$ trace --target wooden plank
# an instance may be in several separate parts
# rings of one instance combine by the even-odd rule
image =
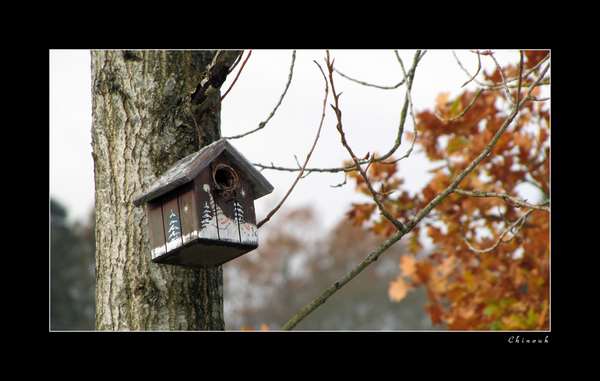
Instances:
[[[255,249],[257,246],[245,245],[231,242],[208,240],[201,238],[189,244],[176,249],[163,256],[159,257],[155,262],[160,263],[190,267],[196,268],[201,267],[210,267],[224,263],[238,257]]]
[[[216,198],[216,207],[217,223],[219,234],[219,238],[221,241],[240,242],[240,235],[238,223],[234,214],[234,199],[227,199],[220,197],[217,193]]]
[[[178,203],[178,199],[176,194],[173,194],[171,198],[164,202],[162,207],[163,211],[163,223],[166,239],[166,243],[167,253],[177,248],[183,244],[181,226],[181,220]]]
[[[165,238],[165,234],[163,222],[161,203],[149,203],[147,206],[147,211],[150,243],[151,249],[151,256],[153,260],[157,257],[166,253]]]
[[[199,233],[197,203],[194,194],[194,190],[193,186],[187,186],[182,189],[178,200],[181,219],[183,245],[197,238]]]

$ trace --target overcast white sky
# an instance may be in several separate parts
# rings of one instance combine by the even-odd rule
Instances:
[[[91,153],[91,91],[90,52],[86,50],[52,50],[50,54],[50,194],[68,207],[71,219],[83,219],[94,204],[93,163]],[[292,83],[284,101],[265,129],[241,139],[231,141],[250,161],[295,167],[294,153],[302,162],[311,145],[321,116],[324,85],[321,75],[313,61],[323,62],[324,50],[298,50]],[[267,117],[278,100],[287,80],[291,58],[291,50],[254,50],[243,72],[222,106],[222,135],[227,136],[241,133],[254,128]],[[337,76],[336,91],[345,93],[340,99],[347,139],[357,154],[363,156],[368,152],[386,153],[394,142],[405,91],[403,86],[394,90],[382,90],[364,87]],[[429,50],[418,66],[412,93],[415,111],[432,108],[439,92],[447,92],[456,95],[467,78],[454,59],[450,50]],[[299,183],[286,203],[287,206],[312,205],[318,210],[325,226],[335,223],[348,209],[352,201],[363,200],[349,184],[341,188],[329,187],[342,181],[344,175],[313,173]],[[332,50],[337,68],[350,76],[381,85],[394,85],[404,76],[392,50]],[[308,166],[339,166],[349,155],[340,144],[333,113],[329,108],[321,136]],[[274,193],[257,200],[257,218],[261,218],[287,191],[297,174],[265,170],[264,174],[275,187]],[[422,155],[415,153],[401,163],[400,170],[410,190],[417,191],[430,177],[426,172],[429,165]],[[477,66],[476,56],[466,51],[457,51],[458,55],[468,69],[474,72]],[[519,60],[516,51],[497,51],[496,57],[501,65]],[[411,64],[414,51],[399,51],[406,66]],[[400,156],[409,148],[407,141],[399,149]],[[491,68],[494,64],[489,59],[482,62],[484,67]],[[228,88],[235,75],[231,75],[222,88]],[[412,131],[412,122],[407,118],[406,131]]]

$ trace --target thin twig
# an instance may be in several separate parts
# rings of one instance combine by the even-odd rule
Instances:
[[[505,96],[509,104],[513,105],[514,103],[512,99],[508,85],[505,78],[504,73],[501,66],[500,65],[493,54],[489,54],[490,58],[491,57],[495,64],[500,74],[502,82],[503,87],[505,92]],[[520,90],[521,79],[521,75],[519,75],[518,80],[519,80],[519,84],[518,85]]]
[[[249,50],[249,52],[242,64],[236,76],[228,89],[221,97],[221,101],[223,100],[233,87],[235,84],[248,60],[250,57],[252,53],[252,50]]]
[[[364,86],[378,88],[378,89],[389,90],[396,89],[406,82],[406,76],[399,82],[395,85],[391,86],[386,86],[373,84],[353,78],[343,73],[337,69],[334,68],[334,71],[341,76],[351,81],[359,84]]]
[[[418,136],[418,132],[416,118],[414,112],[412,99],[411,92],[411,87],[407,84],[407,98],[409,103],[410,111],[413,123],[413,138],[410,146],[406,153],[395,161],[396,162],[404,159],[409,157],[413,150]],[[400,65],[403,73],[406,78],[407,74],[402,60],[397,50],[394,50],[395,54]],[[427,51],[423,51],[419,56],[417,60],[418,61],[424,56]],[[411,82],[414,77],[414,72],[411,77]]]
[[[274,115],[281,104],[288,90],[292,80],[294,67],[296,56],[296,49],[292,53],[292,58],[287,82],[284,90],[280,97],[278,102],[275,107],[269,115],[266,120],[259,123],[258,127],[254,129],[249,131],[235,136],[225,137],[225,139],[236,139],[244,137],[260,130],[264,128]]]
[[[520,231],[527,218],[535,209],[529,209],[525,214],[520,217],[506,228],[499,236],[495,243],[491,246],[485,249],[479,249],[474,247],[467,239],[463,237],[465,243],[471,251],[478,253],[487,253],[492,251],[496,249],[501,243],[505,243],[509,242],[515,238],[517,233]],[[512,237],[504,241],[504,236],[509,232],[512,232]]]
[[[394,144],[389,151],[375,160],[378,163],[391,165],[397,163],[400,159],[385,161],[395,153],[401,144],[404,131],[404,126],[408,109],[409,101],[407,97],[402,108],[400,118],[397,135]],[[306,172],[336,173],[341,172],[353,172],[357,170],[356,165],[351,165],[343,167],[337,167],[323,168],[319,167],[315,168],[305,168]],[[413,59],[413,65],[409,71],[408,82],[408,86],[412,88],[412,80],[416,71],[416,67],[426,52],[421,53],[418,49]],[[253,163],[253,165],[261,169],[266,169],[291,172],[295,172],[300,169],[296,168],[271,165],[267,165],[259,163]],[[360,165],[368,163],[368,160],[359,160]],[[403,157],[407,157],[406,153]]]
[[[461,87],[464,87],[476,78],[476,77],[479,73],[481,69],[481,59],[479,50],[476,51],[477,55],[478,63],[477,69],[475,73],[471,78],[464,83]]]
[[[408,157],[413,150],[415,143],[417,139],[418,133],[416,118],[414,112],[414,108],[411,93],[411,88],[407,85],[407,96],[409,103],[409,107],[411,116],[413,123],[413,130],[414,128],[413,136],[413,140],[411,146],[403,158]],[[394,50],[395,54],[400,64],[403,73],[405,77],[408,77],[402,60],[397,50]],[[426,51],[422,53],[425,54]]]
[[[540,204],[541,205],[532,204],[526,201],[510,195],[506,193],[489,192],[481,191],[475,191],[463,189],[455,189],[454,192],[455,193],[466,196],[474,197],[489,198],[489,197],[496,198],[500,198],[509,203],[515,206],[545,211],[550,213],[550,208],[546,204],[548,203]]]
[[[339,188],[347,184],[347,175],[348,174],[344,173],[344,181],[340,183],[334,185],[330,185],[330,187],[335,188]]]
[[[243,54],[240,54],[236,59],[232,65],[229,70],[228,75],[232,73],[235,68],[239,63],[241,60]]]
[[[454,117],[450,118],[446,118],[442,116],[435,110],[433,114],[437,117],[436,118],[444,123],[447,123],[455,121],[461,119],[475,104],[477,100],[484,90],[480,88],[476,91],[470,102],[463,110],[460,114]]]
[[[410,231],[451,193],[456,189],[462,180],[485,158],[490,155],[493,148],[517,115],[520,109],[526,102],[532,91],[535,86],[532,86],[526,96],[521,102],[514,105],[512,111],[507,117],[501,127],[499,128],[490,141],[478,156],[459,174],[455,178],[449,186],[435,197],[408,222],[404,231],[398,231],[395,233],[382,244],[374,250],[361,262],[348,273],[328,288],[312,301],[301,309],[286,322],[281,329],[286,330],[294,329],[293,328],[346,284],[359,274],[367,267],[376,260],[390,247]],[[540,82],[545,75],[549,67],[549,64],[541,73],[534,85]]]
[[[489,83],[485,83],[480,81],[476,79],[473,79],[474,82],[485,90],[497,90],[502,88],[504,84]],[[526,78],[532,73],[540,67],[545,62],[550,58],[549,54],[541,60],[524,74],[523,78]],[[464,66],[453,50],[452,53],[460,68],[465,72],[468,77],[473,77],[469,72]],[[508,85],[509,84],[515,81],[519,78],[513,78],[506,81]],[[549,84],[549,82],[543,81],[538,83],[544,85]],[[484,52],[480,52],[479,54],[484,55],[490,55],[488,54],[484,54]],[[516,85],[509,85],[509,87],[516,87]],[[528,85],[524,85],[521,87],[529,87]]]
[[[365,182],[371,194],[374,201],[377,205],[382,215],[388,220],[400,231],[404,230],[403,224],[391,215],[385,208],[380,200],[369,179],[366,171],[361,166],[358,159],[346,140],[342,122],[342,112],[339,106],[339,98],[342,93],[338,94],[335,89],[335,84],[333,78],[333,62],[330,58],[328,49],[326,52],[326,61],[329,74],[329,80],[331,87],[333,99],[335,104],[331,105],[335,112],[337,121],[336,127],[340,135],[341,143],[347,150]],[[371,162],[374,160],[371,157]]]
[[[524,58],[522,49],[521,51],[520,49],[519,52],[520,60],[519,65],[518,80],[516,98],[515,103],[519,104],[520,99],[520,95],[522,83],[523,63],[523,58]]]
[[[359,80],[351,77],[336,69],[334,69],[335,72],[344,78],[345,78],[351,81],[364,86],[376,88],[384,90],[389,90],[396,89],[405,83],[405,78],[396,84],[392,86],[390,86],[378,85]]]
[[[315,60],[314,62],[318,67],[322,74],[325,81],[325,94],[323,102],[323,109],[321,118],[317,132],[313,143],[307,155],[304,163],[301,169],[293,183],[286,194],[273,210],[270,211],[264,219],[257,224],[258,229],[271,219],[274,214],[278,211],[289,196],[301,178],[303,177],[304,171],[317,144],[325,117],[326,113],[326,107],[329,89],[328,88],[327,79],[323,70],[319,64]]]

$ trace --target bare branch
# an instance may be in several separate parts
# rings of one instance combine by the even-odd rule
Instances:
[[[505,86],[503,84],[489,83],[485,83],[480,81],[476,79],[472,79],[477,85],[485,90],[496,90],[501,89]],[[549,59],[550,55],[547,55],[534,66],[527,71],[522,78],[527,78],[530,74],[537,70],[541,65]],[[460,68],[465,72],[468,77],[474,78],[464,66],[453,50],[452,53]],[[507,84],[518,80],[518,76],[517,78],[513,78],[506,81]],[[546,85],[550,83],[545,81],[541,81],[536,85]],[[488,51],[484,52],[479,52],[479,54],[484,55],[490,55]],[[509,88],[517,87],[517,85],[508,85]],[[528,87],[531,85],[525,85],[525,84],[521,87]]]
[[[229,70],[229,73],[230,75],[237,66],[241,60],[243,54],[240,54],[236,59],[232,65]]]
[[[388,239],[369,254],[359,265],[354,268],[347,274],[328,288],[320,295],[300,310],[293,316],[282,326],[282,330],[291,330],[306,317],[326,301],[330,297],[360,273],[372,263],[377,260],[382,253],[383,253],[396,242],[401,239],[405,233],[397,232]]]
[[[395,233],[382,244],[374,250],[360,263],[347,274],[328,288],[311,302],[304,307],[283,325],[282,330],[288,330],[292,329],[300,322],[321,305],[330,297],[377,259],[391,246],[409,232],[438,205],[451,193],[455,190],[463,179],[485,158],[489,155],[499,139],[509,126],[517,115],[520,109],[529,98],[532,90],[544,77],[549,67],[549,65],[542,70],[540,75],[528,92],[526,97],[520,102],[515,104],[511,112],[486,146],[478,156],[459,174],[455,178],[445,190],[439,193],[406,224],[406,229]]]
[[[344,178],[343,182],[334,185],[330,185],[330,187],[335,188],[339,188],[347,184],[347,175],[348,174],[344,173]]]
[[[463,110],[460,114],[452,118],[447,119],[438,114],[435,110],[434,115],[441,121],[445,123],[452,122],[457,120],[463,117],[474,105],[476,101],[484,90],[479,87],[469,104]],[[517,94],[516,101],[518,104],[522,82],[523,56],[522,50],[520,53],[520,58],[519,73],[517,89]],[[477,73],[472,78],[463,85],[463,87],[474,79]],[[479,60],[480,54],[477,50],[478,58]],[[480,68],[479,66],[477,71],[478,73]],[[480,66],[480,60],[479,63]]]
[[[248,132],[233,136],[229,137],[225,137],[225,139],[236,139],[244,137],[260,130],[264,128],[274,115],[281,104],[288,90],[292,80],[295,61],[296,55],[296,49],[292,53],[292,58],[287,82],[284,90],[280,97],[278,102],[275,107],[269,115],[265,121],[260,122],[258,127]]]
[[[496,241],[493,245],[485,249],[481,249],[475,248],[465,237],[463,239],[465,243],[471,251],[478,253],[486,253],[490,252],[494,250],[502,243],[506,243],[511,241],[521,229],[527,218],[535,209],[529,209],[525,214],[520,217],[506,228],[500,235]],[[511,231],[512,237],[504,241],[504,236]]]
[[[395,85],[391,86],[377,85],[362,81],[351,77],[336,69],[334,69],[335,72],[344,78],[364,86],[376,88],[384,90],[389,90],[396,89],[405,83],[405,79],[403,79]]]
[[[389,90],[396,89],[406,82],[406,76],[399,82],[395,85],[391,86],[386,86],[373,84],[353,78],[349,76],[334,68],[334,71],[341,76],[349,80],[364,86],[378,88],[378,89]]]
[[[526,201],[510,195],[506,193],[489,192],[481,191],[474,191],[463,189],[455,189],[454,192],[455,193],[466,196],[487,198],[489,197],[500,198],[509,203],[515,206],[520,207],[533,209],[547,211],[545,212],[550,212],[550,208],[547,206],[548,202],[538,205],[530,203]]]
[[[519,63],[518,82],[515,103],[519,104],[520,99],[520,95],[522,83],[523,63],[523,51],[519,50],[520,61]]]
[[[471,78],[464,83],[461,87],[464,87],[475,79],[479,73],[481,68],[481,59],[479,50],[476,51],[477,55],[478,63],[477,69],[475,73]]]
[[[401,144],[404,131],[404,127],[409,103],[408,97],[407,97],[402,108],[400,118],[397,135],[394,144],[389,151],[374,161],[383,164],[394,164],[402,159],[397,159],[390,161],[385,161],[395,153]],[[356,165],[352,165],[343,167],[315,168],[305,168],[306,172],[339,173],[337,172],[352,172],[357,170]],[[412,80],[413,80],[417,65],[425,53],[418,50],[413,59],[413,64],[408,75],[408,86],[412,88]],[[291,172],[295,172],[300,169],[296,168],[271,165],[266,165],[259,163],[253,163],[257,168]],[[368,163],[368,160],[359,160],[360,165]],[[407,157],[409,153],[408,153],[403,156]],[[409,152],[413,150],[410,148]]]
[[[271,219],[274,214],[278,211],[289,196],[294,188],[302,177],[303,177],[304,171],[317,144],[325,117],[326,113],[326,107],[329,89],[328,88],[327,79],[320,65],[315,61],[314,62],[318,67],[322,74],[325,81],[325,94],[323,102],[323,109],[321,118],[317,132],[313,143],[311,148],[307,155],[304,163],[302,167],[295,180],[288,191],[282,199],[273,210],[271,210],[264,219],[257,224],[257,228],[259,228]]]
[[[407,98],[409,102],[409,107],[411,116],[413,123],[413,127],[414,131],[413,136],[413,140],[411,146],[407,152],[407,153],[402,159],[409,156],[412,151],[418,135],[417,125],[413,104],[411,93],[411,88],[407,85]],[[397,50],[394,50],[395,54],[400,64],[403,73],[406,78],[407,74],[402,60],[399,55]],[[422,53],[424,54],[427,52],[425,51]],[[423,56],[421,55],[419,59]]]
[[[502,85],[505,92],[505,96],[509,104],[513,105],[514,103],[511,96],[510,91],[503,72],[502,68],[496,59],[494,55],[495,54],[490,53],[489,56],[491,57],[495,64],[500,74],[502,81]],[[519,82],[519,90],[520,88],[521,80],[521,76],[520,74],[518,78]]]
[[[396,219],[386,210],[373,187],[369,179],[366,171],[362,168],[358,159],[346,140],[342,122],[342,112],[339,106],[339,98],[341,94],[338,94],[335,89],[335,84],[333,78],[333,63],[330,59],[329,51],[327,49],[326,54],[326,61],[329,74],[329,81],[331,85],[332,94],[334,99],[334,105],[332,105],[336,115],[337,121],[336,127],[340,135],[341,143],[346,149],[350,155],[356,167],[365,181],[374,201],[377,205],[382,215],[394,225],[399,231],[403,231],[404,227],[402,223]],[[372,157],[370,161],[372,163],[373,159]]]
[[[250,57],[252,53],[252,50],[249,50],[249,52],[247,56],[243,62],[237,74],[232,83],[228,89],[221,97],[221,102],[231,90],[237,81],[246,63]]]
[[[460,114],[454,117],[450,118],[445,118],[442,116],[436,111],[434,111],[434,116],[444,123],[452,122],[460,119],[472,108],[483,91],[483,89],[479,88],[476,92],[472,98],[470,102],[463,110]]]

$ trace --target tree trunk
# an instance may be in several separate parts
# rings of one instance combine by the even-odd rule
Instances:
[[[220,137],[220,100],[201,116],[192,116],[191,94],[204,77],[206,69],[215,55],[215,51],[92,51],[92,69],[93,117],[92,138],[95,178],[96,242],[96,330],[224,330],[223,307],[223,280],[221,267],[199,270],[151,263],[145,208],[133,206],[132,199],[178,160]]]

